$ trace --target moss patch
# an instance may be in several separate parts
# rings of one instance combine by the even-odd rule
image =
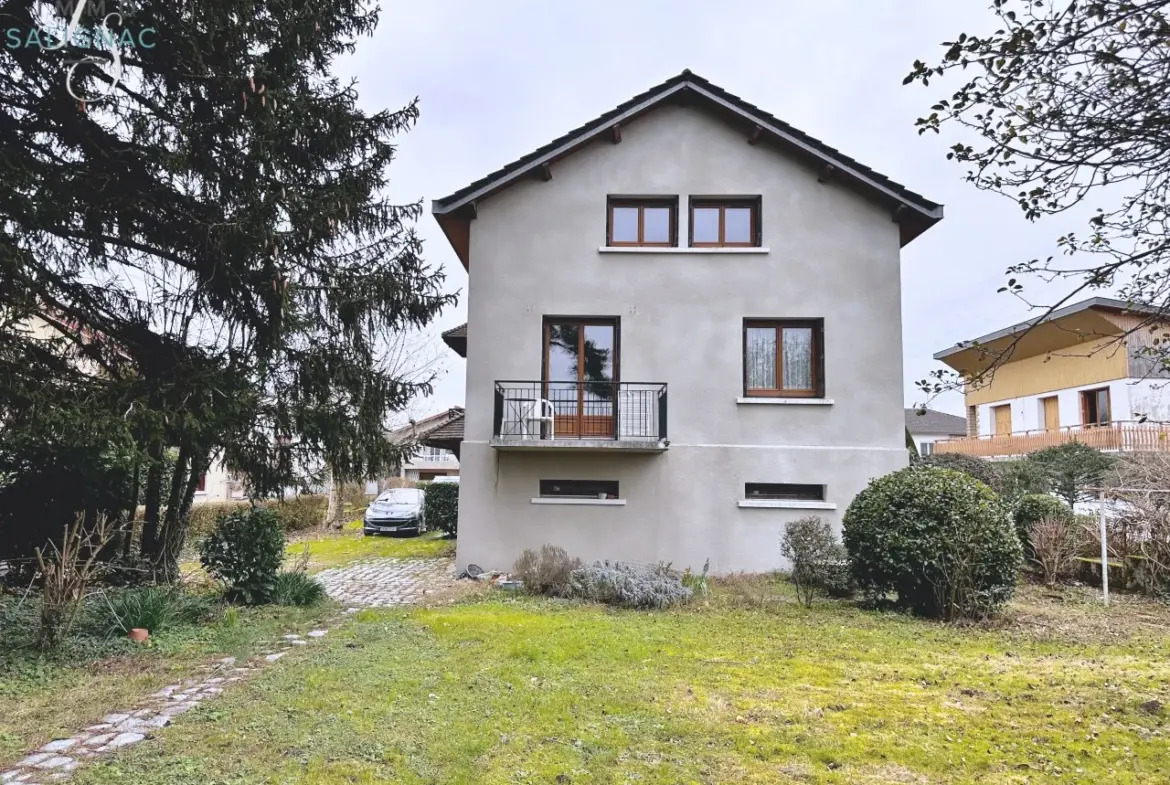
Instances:
[[[348,524],[340,531],[316,533],[289,543],[286,549],[287,561],[299,558],[307,546],[309,553],[308,569],[314,572],[363,559],[392,557],[399,558],[417,558],[454,556],[455,540],[445,539],[440,532],[430,532],[414,537],[364,536],[361,529],[361,521],[355,521]]]

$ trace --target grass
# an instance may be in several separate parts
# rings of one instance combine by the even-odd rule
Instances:
[[[161,741],[146,743],[77,773],[77,785],[104,785],[132,781],[177,785],[209,783],[725,783],[1151,783],[1170,778],[1166,715],[1141,708],[1150,699],[1170,704],[1170,609],[1125,598],[1106,610],[1091,596],[1070,591],[1057,596],[1029,588],[997,624],[963,629],[826,601],[807,610],[796,605],[788,585],[771,578],[715,582],[709,601],[663,613],[632,612],[503,594],[442,608],[360,613],[310,652],[299,651],[163,732]]]
[[[341,531],[317,532],[289,543],[286,549],[288,560],[299,558],[307,546],[309,550],[308,569],[313,572],[346,564],[360,559],[394,557],[399,558],[416,558],[453,556],[456,541],[444,538],[440,532],[429,532],[417,537],[363,536],[360,520],[349,523]]]
[[[269,607],[252,609],[219,607],[206,625],[176,625],[151,636],[148,645],[133,644],[123,637],[102,635],[85,624],[51,656],[42,655],[17,638],[35,629],[29,608],[21,608],[25,618],[12,619],[16,598],[0,598],[0,617],[8,616],[8,624],[0,626],[4,641],[0,656],[0,771],[30,750],[52,739],[74,734],[80,728],[94,724],[111,711],[135,706],[145,696],[178,679],[191,676],[196,668],[221,657],[234,656],[242,659],[268,648],[282,633],[309,628],[336,611],[331,605],[312,608]]]

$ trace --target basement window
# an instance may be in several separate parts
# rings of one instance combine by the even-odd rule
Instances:
[[[539,487],[539,498],[595,499],[619,499],[619,481],[605,480],[540,480]]]
[[[745,483],[745,499],[750,500],[810,501],[824,502],[825,498],[825,485],[774,483]]]

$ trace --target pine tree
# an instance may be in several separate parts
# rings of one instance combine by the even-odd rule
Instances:
[[[288,484],[295,467],[325,460],[346,479],[377,475],[397,458],[382,434],[386,417],[429,388],[429,380],[399,379],[379,361],[379,346],[395,333],[424,326],[454,298],[442,292],[443,274],[425,264],[414,228],[421,204],[394,204],[384,197],[396,137],[416,123],[419,104],[369,114],[358,108],[355,84],[343,84],[329,73],[334,60],[378,24],[376,8],[366,0],[145,0],[91,3],[82,16],[83,29],[118,9],[123,30],[142,45],[120,48],[118,63],[108,50],[77,47],[5,49],[0,70],[0,313],[47,317],[83,351],[109,401],[117,400],[132,435],[134,458],[147,466],[144,552],[172,577],[197,479],[215,454],[246,476],[255,493],[265,494]],[[6,26],[27,30],[69,20],[57,3],[5,1]],[[167,498],[162,498],[161,455],[168,447],[179,451]],[[17,383],[30,390],[57,360],[23,368]],[[9,331],[2,341],[18,357],[32,340]],[[0,384],[0,414],[19,405]]]

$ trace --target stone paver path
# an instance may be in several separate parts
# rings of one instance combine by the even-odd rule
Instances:
[[[324,637],[328,630],[318,629],[307,632],[306,636],[289,633],[271,649],[238,666],[234,658],[224,658],[205,670],[203,675],[175,683],[148,697],[144,707],[110,713],[99,723],[84,729],[71,737],[52,741],[0,773],[0,785],[37,785],[64,780],[86,759],[139,743],[204,700],[222,693],[226,686],[243,679],[281,658],[295,647],[308,645],[312,640]],[[361,607],[385,607],[416,603],[456,584],[453,560],[441,558],[423,559],[387,559],[370,560],[324,571],[316,575],[332,598],[354,610]]]
[[[455,585],[456,578],[453,560],[444,558],[416,559],[383,558],[360,562],[343,567],[326,570],[314,575],[325,587],[330,597],[342,604],[352,607],[385,607],[417,603],[441,590]]]
[[[250,676],[266,664],[275,661],[294,645],[306,645],[306,639],[297,634],[287,634],[278,646],[281,650],[262,655],[238,667],[235,658],[227,657],[204,669],[204,675],[167,686],[147,698],[145,707],[108,714],[97,724],[88,727],[69,738],[53,740],[4,771],[0,771],[0,785],[36,785],[68,779],[76,768],[87,759],[141,742],[158,729],[169,725],[174,718],[192,709],[205,700],[223,692],[226,686]],[[326,629],[307,632],[308,637],[315,639],[328,634]]]

